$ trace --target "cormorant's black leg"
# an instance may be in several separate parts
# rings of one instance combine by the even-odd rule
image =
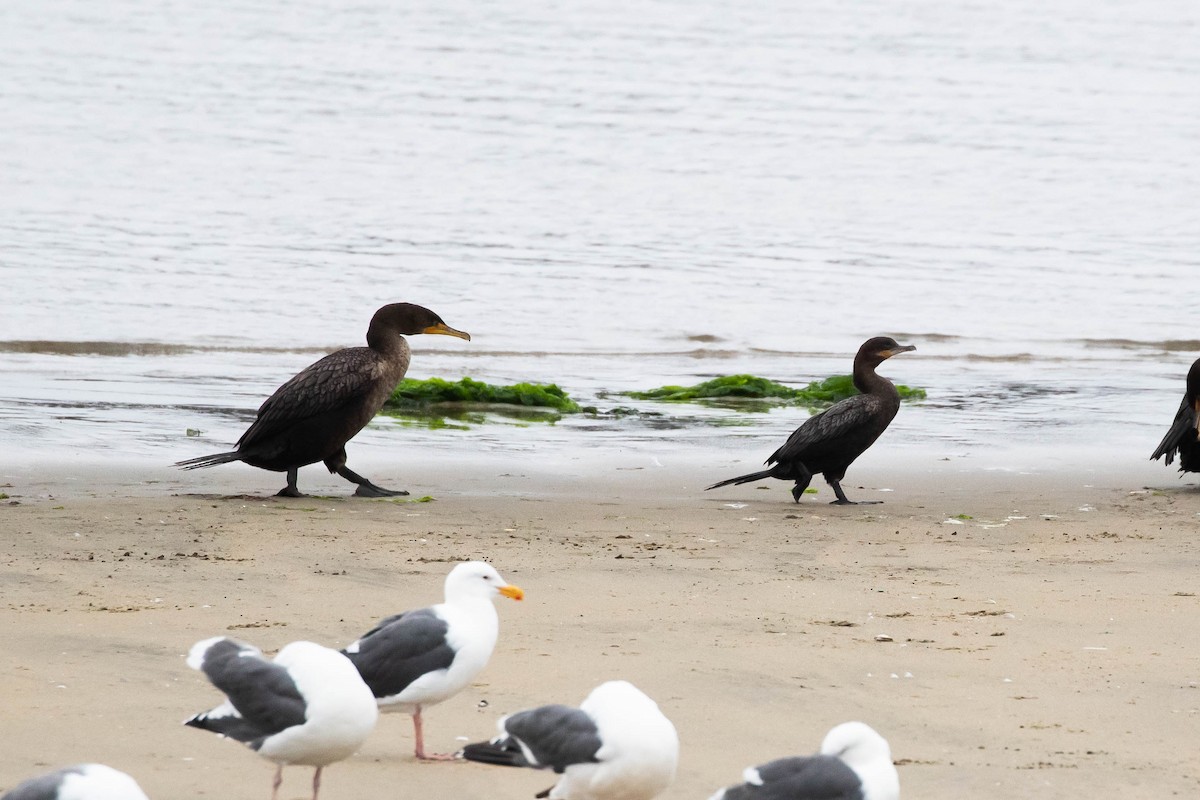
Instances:
[[[305,495],[299,491],[297,486],[298,474],[298,468],[294,468],[287,471],[287,486],[278,492],[276,496],[289,497],[304,497]]]
[[[409,492],[402,490],[391,490],[380,487],[374,484],[368,479],[356,473],[344,465],[335,469],[338,475],[358,485],[354,495],[368,497],[408,496]]]
[[[791,491],[795,503],[799,503],[805,491],[811,482],[813,475],[802,467],[804,470],[803,476],[795,479],[795,484]]]
[[[879,504],[883,502],[876,500],[866,501],[852,501],[848,499],[842,489],[838,480],[826,478],[828,482],[834,490],[837,499],[829,504],[846,505],[869,504]]]

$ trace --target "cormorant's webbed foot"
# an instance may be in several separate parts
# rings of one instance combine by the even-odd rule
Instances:
[[[358,485],[354,495],[362,497],[381,497],[408,496],[409,492],[402,490],[389,490],[374,484],[368,479],[354,472],[347,467],[343,466],[336,470],[338,475]]]
[[[839,481],[831,480],[827,479],[834,491],[837,499],[829,504],[842,505],[877,504],[883,503],[881,501],[852,501],[848,499],[841,487]]]
[[[410,492],[403,490],[391,490],[380,487],[368,481],[359,484],[354,494],[361,497],[381,497],[408,496]]]
[[[287,471],[287,483],[286,487],[278,492],[276,496],[299,498],[307,496],[299,491],[297,486],[298,476],[298,469],[291,469]]]

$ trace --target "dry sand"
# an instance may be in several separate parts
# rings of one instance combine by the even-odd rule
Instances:
[[[426,714],[431,748],[444,751],[492,734],[499,715],[544,702],[576,703],[603,679],[627,678],[655,698],[680,731],[682,754],[678,778],[664,798],[704,798],[755,762],[815,750],[826,730],[842,720],[865,720],[891,741],[905,798],[1197,797],[1200,779],[1200,490],[1160,468],[1158,491],[1127,477],[958,473],[951,464],[918,475],[857,468],[846,485],[851,497],[886,499],[882,506],[830,507],[828,488],[794,506],[781,482],[700,492],[725,469],[619,467],[512,469],[484,462],[432,467],[411,490],[436,495],[430,504],[348,499],[345,484],[303,470],[300,485],[338,497],[282,500],[267,496],[280,478],[237,465],[201,473],[39,470],[12,482],[0,507],[0,612],[3,616],[0,788],[68,762],[100,761],[132,773],[154,800],[268,797],[272,766],[241,746],[179,724],[186,716],[215,704],[219,694],[183,662],[191,643],[219,633],[241,637],[271,651],[296,638],[343,646],[387,614],[437,601],[451,561],[484,557],[528,593],[523,604],[500,599],[501,637],[491,664],[469,689]],[[323,798],[528,798],[554,781],[550,774],[465,763],[416,764],[408,716],[387,714],[359,754],[327,770]],[[311,769],[285,769],[283,798],[307,797]],[[383,485],[398,484],[386,471],[366,472]]]

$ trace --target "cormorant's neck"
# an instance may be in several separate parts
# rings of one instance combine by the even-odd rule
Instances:
[[[855,362],[853,372],[853,383],[860,392],[867,394],[895,391],[894,386],[890,381],[876,373],[875,369],[877,365],[869,362]]]
[[[391,328],[377,329],[373,327],[367,331],[367,346],[384,356],[389,357],[401,354],[407,350],[407,344],[403,336]]]

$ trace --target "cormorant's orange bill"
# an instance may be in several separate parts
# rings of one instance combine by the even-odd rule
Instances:
[[[507,585],[499,588],[499,593],[504,596],[519,601],[524,599],[524,593],[522,589],[514,585]]]
[[[878,355],[883,358],[889,358],[899,353],[911,351],[915,351],[917,347],[909,345],[911,346],[899,346],[895,348],[879,351]]]
[[[468,333],[454,329],[443,323],[439,322],[434,325],[425,328],[420,332],[423,334],[439,334],[452,336],[469,341],[471,337]]]

